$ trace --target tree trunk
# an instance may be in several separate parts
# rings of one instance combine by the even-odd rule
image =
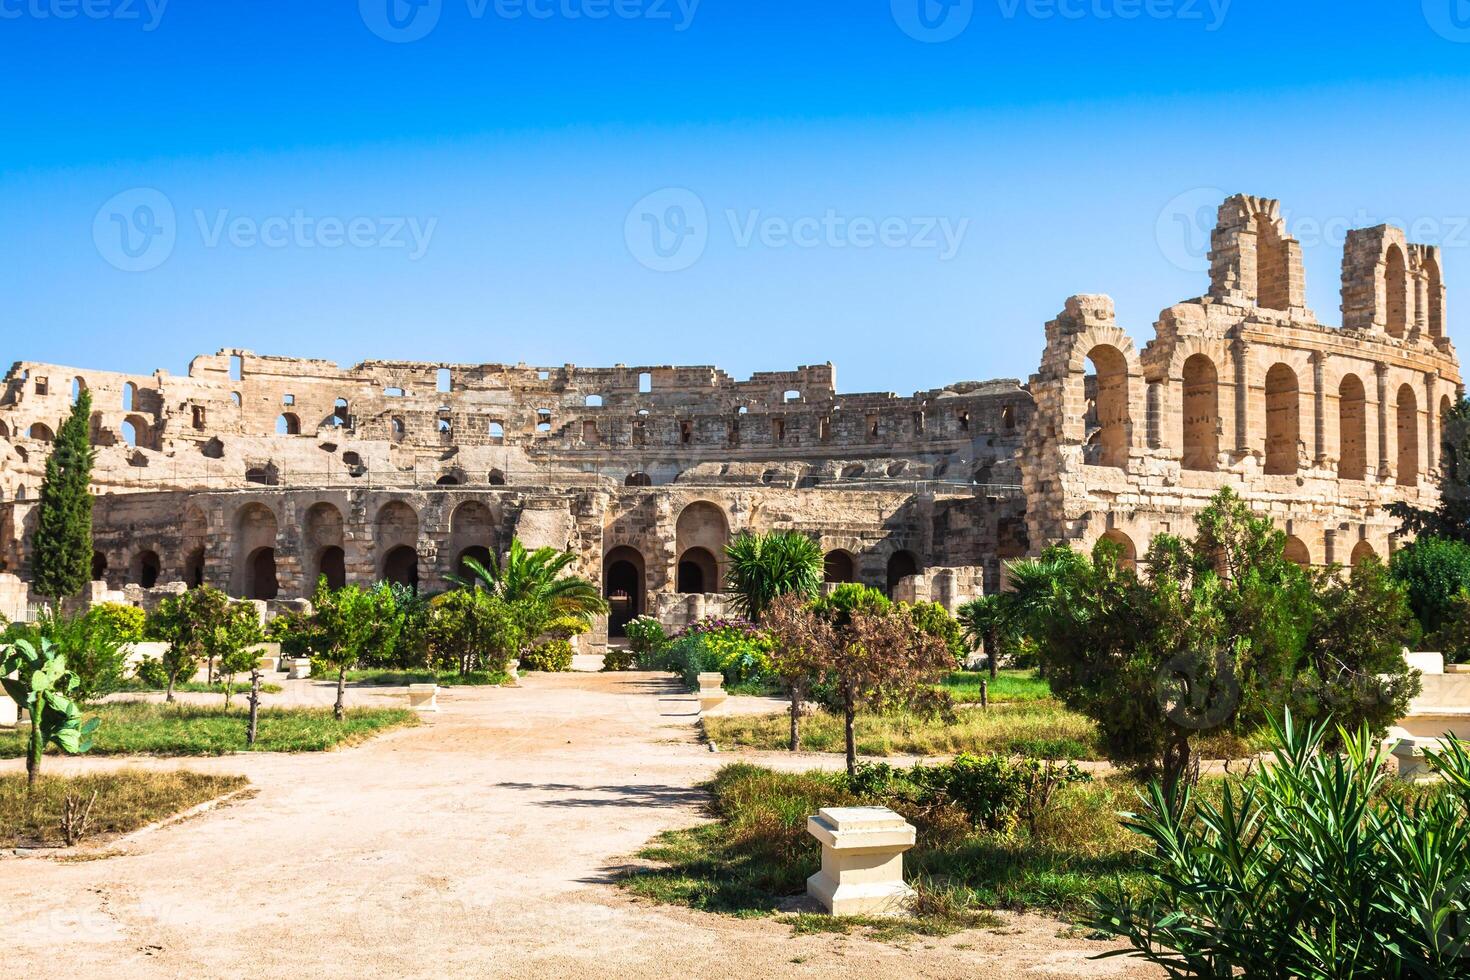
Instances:
[[[847,771],[849,775],[855,775],[856,767],[855,724],[855,706],[848,702],[844,707],[845,738]]]
[[[1180,802],[1181,786],[1187,775],[1190,765],[1191,751],[1187,734],[1174,733],[1169,736],[1164,751],[1162,763],[1162,780],[1165,797],[1172,811],[1178,814]]]
[[[257,739],[258,731],[258,716],[261,680],[259,668],[252,670],[251,681],[251,691],[249,699],[249,720],[247,730],[247,745],[253,747]]]
[[[212,686],[215,682],[214,667],[214,658],[212,656],[206,658],[207,670],[207,683]]]
[[[345,662],[339,669],[339,676],[338,680],[336,701],[334,707],[334,717],[339,722],[344,720],[345,714],[344,706],[345,692],[345,683],[347,668]]]
[[[794,681],[791,686],[790,725],[789,750],[795,752],[799,750],[800,744],[800,732],[799,721],[802,696],[802,689],[800,683]]]
[[[170,671],[166,688],[166,694],[165,703],[171,703],[175,701],[174,691],[177,675],[177,671]]]
[[[993,634],[986,638],[986,648],[988,656],[990,677],[993,680],[998,677],[998,660],[1000,643],[997,635]]]
[[[44,748],[40,724],[40,713],[43,709],[43,703],[40,698],[35,698],[32,707],[28,709],[30,713],[31,727],[29,750],[27,758],[27,781],[28,791],[34,788],[39,776]]]

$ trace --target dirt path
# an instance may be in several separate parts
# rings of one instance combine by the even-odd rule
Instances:
[[[520,689],[450,689],[441,695],[442,711],[423,727],[390,734],[355,749],[316,755],[250,755],[188,760],[47,760],[53,771],[129,765],[242,773],[252,778],[257,797],[139,839],[121,856],[96,861],[5,860],[1,904],[9,928],[7,963],[43,962],[60,949],[69,973],[122,977],[665,976],[736,977],[779,976],[1142,976],[1136,963],[1088,960],[1103,944],[1058,937],[1059,923],[1040,917],[1017,917],[1002,930],[978,931],[900,948],[858,938],[792,936],[788,925],[739,920],[639,902],[608,883],[623,859],[660,831],[697,822],[702,795],[691,787],[732,757],[709,753],[694,735],[695,704],[660,676],[638,674],[529,675]]]

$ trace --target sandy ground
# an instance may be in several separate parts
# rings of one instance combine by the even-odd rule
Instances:
[[[430,722],[336,753],[177,760],[47,759],[52,772],[132,765],[241,773],[259,790],[255,796],[129,842],[120,856],[88,861],[9,858],[1,862],[8,963],[44,963],[60,948],[69,973],[113,977],[344,976],[666,977],[867,976],[1119,977],[1152,975],[1127,959],[1091,960],[1106,944],[1061,937],[1062,924],[1039,916],[1008,917],[1006,927],[890,946],[857,936],[794,936],[783,923],[709,915],[634,899],[610,883],[631,854],[659,831],[698,823],[703,795],[692,787],[735,755],[710,753],[695,737],[695,703],[663,676],[640,674],[530,675],[519,689],[446,689]],[[293,681],[277,702],[330,700],[330,691]],[[376,691],[353,701],[383,704],[391,699]],[[761,753],[762,762],[812,763]]]

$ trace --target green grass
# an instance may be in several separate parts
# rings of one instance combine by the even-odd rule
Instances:
[[[1034,669],[1021,670],[1002,670],[992,682],[988,672],[958,671],[949,674],[943,685],[957,703],[979,703],[981,682],[989,682],[988,699],[991,704],[1052,700],[1053,694],[1049,682],[1039,676]]]
[[[165,704],[154,702],[108,702],[85,711],[85,716],[101,720],[90,754],[111,755],[208,756],[246,750],[247,709],[241,704],[227,711],[220,705]],[[344,721],[336,722],[330,709],[292,709],[270,708],[260,710],[258,738],[253,751],[276,752],[312,752],[355,744],[389,729],[419,724],[417,714],[405,709],[349,709]],[[29,730],[26,725],[14,732],[0,732],[0,758],[23,758]]]
[[[175,691],[185,693],[219,694],[223,696],[225,692],[223,682],[217,682],[213,684],[190,681],[175,684]],[[139,678],[129,678],[117,689],[121,693],[163,693],[166,688],[149,684]],[[248,695],[251,686],[247,676],[242,679],[237,678],[234,687],[236,695],[244,694]],[[272,694],[283,693],[282,685],[262,682],[261,693]]]
[[[630,891],[656,901],[738,916],[771,915],[789,898],[804,893],[806,878],[819,869],[820,845],[805,832],[806,817],[824,806],[878,803],[895,807],[919,827],[917,846],[905,855],[906,873],[919,894],[909,932],[985,926],[987,909],[1034,910],[1066,916],[1081,912],[1091,894],[1120,877],[1126,886],[1138,881],[1141,839],[1123,830],[1114,813],[1133,805],[1135,784],[1121,776],[1061,789],[1039,821],[1035,839],[1024,826],[1001,832],[976,831],[951,807],[920,811],[893,800],[860,798],[844,790],[840,776],[824,772],[782,773],[743,763],[723,767],[709,785],[713,823],[660,835],[637,856],[657,866],[630,871],[620,883]],[[828,931],[846,928],[827,917],[805,915],[789,920],[801,931]]]
[[[129,770],[71,777],[47,776],[44,771],[33,793],[28,793],[25,774],[0,775],[0,847],[63,845],[60,823],[65,799],[69,794],[85,801],[97,794],[91,812],[89,837],[108,836],[132,831],[248,785],[248,780],[240,776],[212,775],[182,771],[160,772]]]
[[[435,683],[442,687],[465,686],[499,686],[509,683],[509,675],[504,672],[472,672],[464,676],[454,672],[437,672],[426,670],[402,670],[375,668],[367,668],[348,671],[347,678],[349,684],[380,686],[406,686],[410,684]],[[313,676],[314,680],[337,682],[337,674],[333,672],[324,677]]]
[[[1058,759],[1097,759],[1095,726],[1090,720],[1051,701],[1024,701],[994,706],[989,710],[962,707],[954,724],[901,712],[877,715],[859,714],[856,725],[858,753],[866,756],[981,754],[1015,754]],[[778,751],[788,747],[789,719],[786,714],[760,715],[707,717],[704,722],[709,738],[721,746],[737,746]],[[825,712],[802,719],[802,748],[820,752],[844,752],[843,719]]]

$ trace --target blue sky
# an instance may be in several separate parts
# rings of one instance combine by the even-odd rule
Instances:
[[[1305,250],[1310,303],[1325,322],[1337,323],[1341,229],[1395,219],[1444,249],[1452,336],[1458,337],[1458,288],[1470,284],[1470,198],[1462,172],[1470,155],[1470,1],[1402,0],[1396,3],[1224,0],[65,0],[0,0],[0,269],[0,360],[34,359],[135,371],[183,370],[190,355],[224,346],[350,362],[372,357],[464,362],[712,363],[738,374],[834,360],[841,389],[912,391],[966,378],[1024,377],[1036,368],[1044,324],[1073,292],[1108,292],[1140,345],[1161,308],[1205,290],[1200,212],[1231,191],[1279,197]]]

